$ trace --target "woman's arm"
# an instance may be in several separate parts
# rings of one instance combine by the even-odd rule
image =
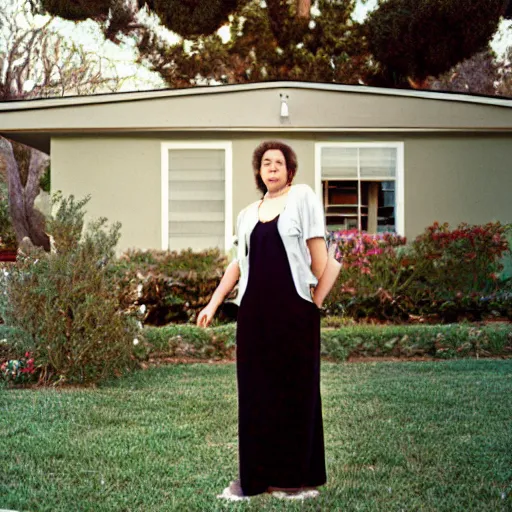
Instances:
[[[328,254],[324,239],[319,237],[315,237],[307,240],[307,244],[310,252],[312,261],[311,266],[313,274],[317,277],[318,282],[313,294],[313,302],[320,308],[323,302],[329,293],[337,279],[342,266],[333,256]]]
[[[207,327],[210,323],[218,307],[232,290],[239,279],[240,275],[240,268],[237,260],[235,258],[228,266],[218,286],[214,292],[208,304],[199,314],[197,318],[196,324],[201,327]]]

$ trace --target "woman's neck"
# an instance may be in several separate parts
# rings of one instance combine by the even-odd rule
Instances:
[[[267,191],[265,195],[264,194],[264,199],[273,199],[281,196],[285,194],[291,188],[291,184],[287,184],[281,189],[271,194]]]

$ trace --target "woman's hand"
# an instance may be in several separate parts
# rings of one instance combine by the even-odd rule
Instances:
[[[337,279],[341,269],[341,265],[335,258],[330,256],[325,267],[325,269],[314,290],[313,297],[313,302],[321,309],[323,302],[331,290]]]
[[[312,299],[315,305],[320,309],[322,308],[323,300],[318,300],[318,298],[316,294],[315,293],[316,290],[314,288],[311,294],[312,294]]]
[[[199,314],[196,321],[197,326],[202,327],[207,327],[211,322],[217,309],[227,295],[231,292],[239,278],[240,274],[240,269],[237,261],[235,258],[228,266],[220,283],[213,294],[208,304]]]
[[[322,305],[323,301],[319,301],[319,300],[315,298],[315,294],[313,291],[313,301],[318,309],[322,309]]]
[[[216,309],[210,302],[204,309],[200,311],[196,322],[197,326],[205,328],[209,326],[215,314],[217,307]]]

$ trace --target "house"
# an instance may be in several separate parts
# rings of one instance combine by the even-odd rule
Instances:
[[[412,239],[433,222],[481,224],[493,220],[512,223],[512,99],[424,91],[400,90],[333,84],[293,82],[270,82],[250,84],[45,99],[0,103],[0,134],[51,154],[52,189],[81,198],[89,193],[88,218],[104,217],[123,223],[119,251],[131,248],[181,249],[191,247],[196,250],[214,246],[230,250],[238,211],[260,197],[255,185],[251,163],[253,149],[264,139],[278,139],[290,144],[297,153],[299,165],[295,183],[308,183],[323,202],[328,229],[353,227],[371,232],[391,230]]]

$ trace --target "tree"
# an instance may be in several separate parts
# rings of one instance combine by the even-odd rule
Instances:
[[[107,60],[83,49],[72,42],[66,42],[51,26],[52,19],[37,24],[29,12],[21,8],[0,10],[0,101],[70,94],[84,94],[107,90],[113,91],[119,88],[121,80],[116,74],[109,76],[103,76]],[[6,170],[8,190],[10,219],[15,232],[18,243],[25,237],[29,237],[34,245],[41,246],[49,250],[49,239],[45,232],[44,217],[34,206],[34,201],[40,190],[39,181],[48,163],[48,156],[38,151],[0,137],[0,157]]]
[[[438,76],[475,54],[486,49],[502,15],[510,15],[511,5],[508,0],[467,0],[461,7],[460,0],[379,0],[379,6],[362,25],[350,19],[356,0],[316,0],[315,5],[321,13],[315,17],[311,13],[311,0],[212,0],[205,2],[198,0],[115,0],[74,1],[73,10],[65,0],[41,0],[42,5],[52,9],[51,13],[72,19],[91,17],[100,22],[112,38],[112,21],[115,12],[124,9],[126,23],[117,23],[117,29],[136,38],[142,61],[149,63],[153,70],[158,71],[171,87],[184,87],[206,82],[237,83],[247,81],[286,79],[351,83],[398,87],[421,87],[429,76]],[[164,26],[186,38],[192,39],[192,51],[188,55],[184,43],[170,45],[137,20],[142,9],[158,15]],[[214,32],[229,20],[231,24],[231,40],[224,45]]]
[[[28,12],[21,9],[15,11],[0,10],[0,100],[9,100],[36,97],[59,96],[66,94],[84,94],[107,90],[114,91],[120,87],[121,80],[109,60],[94,53],[86,51],[80,46],[70,41],[65,41],[51,25],[53,19],[37,24]],[[108,70],[110,76],[103,75]]]
[[[0,149],[7,171],[9,195],[9,208],[11,220],[19,244],[24,237],[29,237],[34,245],[40,246],[49,252],[50,248],[49,236],[45,233],[45,223],[43,214],[34,208],[34,201],[40,190],[39,183],[40,177],[49,157],[42,152],[33,150],[20,144],[12,143],[6,139],[0,137]]]
[[[497,28],[500,18],[505,12],[506,3],[502,0],[467,0],[462,4],[457,0],[381,0],[379,8],[368,16],[366,27],[370,50],[384,69],[384,73],[393,73],[397,76],[406,77],[413,88],[421,88],[429,75],[436,77],[477,53],[485,50]]]
[[[224,44],[217,34],[195,39],[185,52],[185,42],[169,45],[152,32],[146,32],[139,43],[140,58],[163,77],[170,87],[186,87],[212,81],[216,83],[237,83],[284,79],[295,79],[327,82],[362,83],[370,70],[374,70],[375,66],[368,51],[361,24],[355,22],[350,18],[354,7],[354,0],[341,0],[335,1],[321,0],[318,4],[323,16],[315,16],[301,25],[297,21],[297,4],[269,0],[267,6],[269,10],[274,9],[272,17],[259,2],[251,1],[231,17],[231,39]],[[273,7],[272,1],[278,2]]]
[[[498,90],[496,85],[500,80],[499,65],[492,51],[487,49],[463,61],[455,66],[447,72],[436,78],[427,78],[426,85],[429,89],[477,94],[496,95]]]
[[[497,95],[503,96],[512,97],[512,46],[510,46],[505,53],[504,57],[498,62],[498,68],[499,82],[497,88]]]

